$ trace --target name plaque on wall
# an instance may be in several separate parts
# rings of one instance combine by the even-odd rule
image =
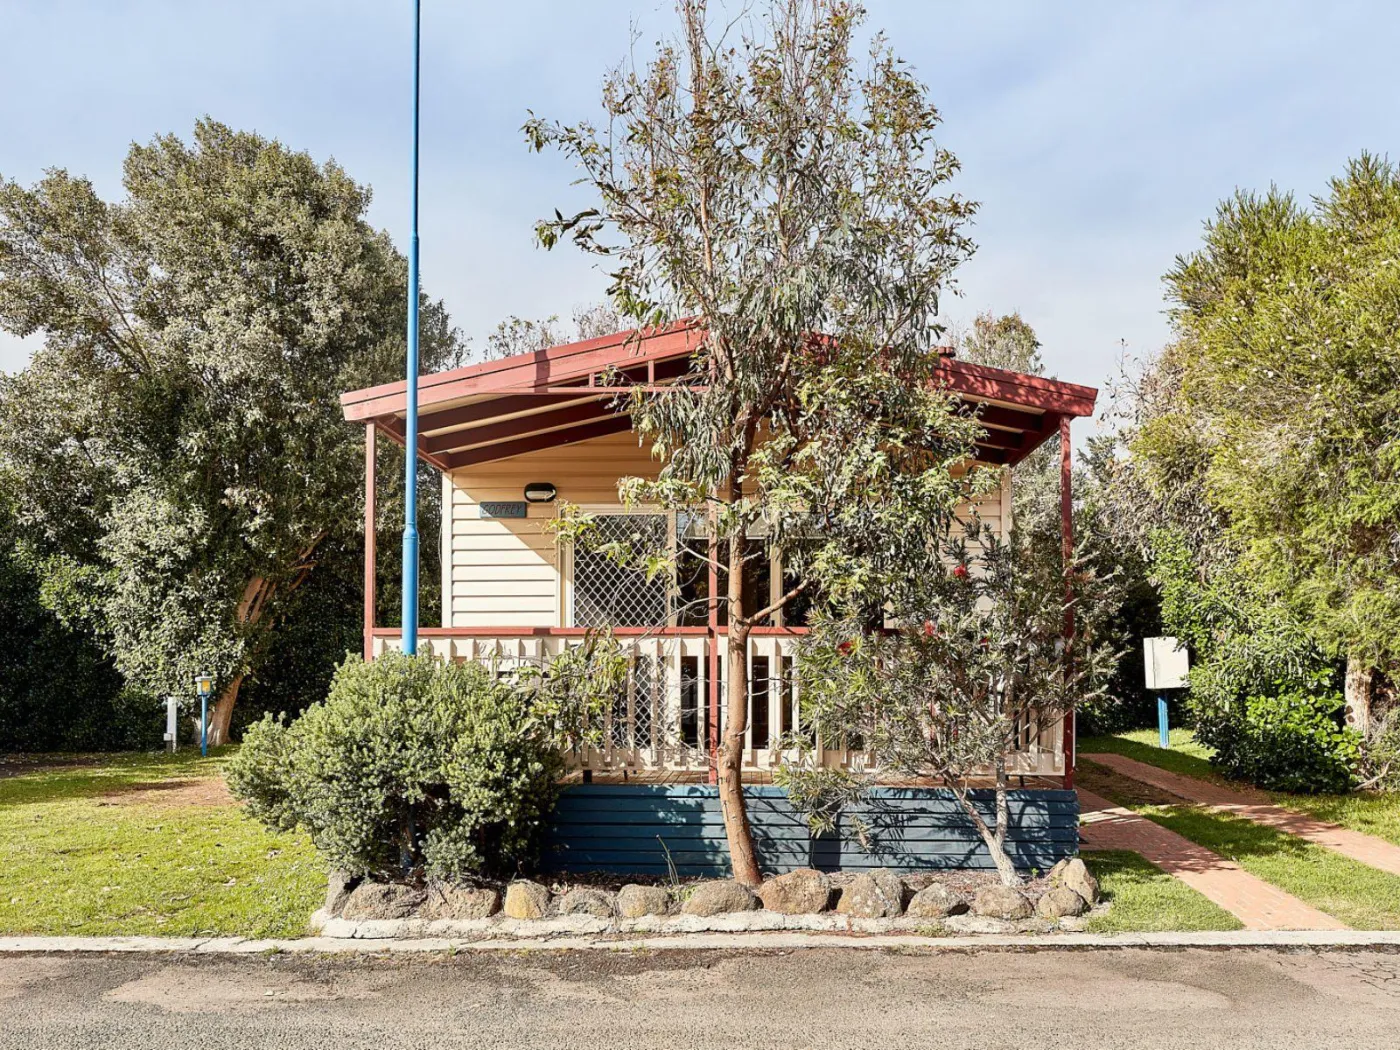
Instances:
[[[484,501],[479,504],[481,519],[523,519],[527,517],[527,503],[523,501]]]

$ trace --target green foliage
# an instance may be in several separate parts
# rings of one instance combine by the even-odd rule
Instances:
[[[842,810],[862,800],[866,795],[870,785],[859,773],[840,767],[819,765],[807,760],[811,749],[804,748],[801,741],[796,741],[797,749],[803,756],[802,760],[785,762],[774,772],[774,783],[784,790],[792,807],[804,817],[813,835],[826,835],[835,831]],[[858,835],[864,826],[856,819],[856,828]]]
[[[861,616],[819,621],[802,645],[800,666],[804,723],[830,740],[856,734],[887,771],[964,782],[977,771],[1003,767],[1021,735],[1058,722],[1064,713],[1100,694],[1111,656],[1098,637],[1100,625],[1089,619],[1078,622],[1072,643],[1065,642],[1066,586],[1058,558],[1001,539],[986,526],[970,529],[974,543],[953,535],[944,541],[942,565],[933,550],[918,593],[908,592],[888,613],[898,628],[873,631]],[[1076,576],[1075,591],[1094,585],[1085,575]]]
[[[1361,778],[1366,787],[1392,792],[1400,792],[1400,707],[1391,709],[1367,736],[1362,745]]]
[[[1281,689],[1272,694],[1247,696],[1239,708],[1197,717],[1196,738],[1215,751],[1212,761],[1227,777],[1245,780],[1268,789],[1308,793],[1343,793],[1352,786],[1361,752],[1359,735],[1342,725],[1343,697],[1322,678],[1307,686]]]
[[[725,28],[701,0],[682,0],[679,39],[661,42],[646,63],[621,67],[604,80],[602,125],[529,119],[524,130],[531,149],[555,148],[576,164],[593,206],[537,224],[538,241],[549,248],[568,238],[581,250],[609,258],[612,305],[639,326],[692,321],[696,381],[638,393],[628,405],[635,425],[661,463],[656,479],[624,479],[621,496],[709,523],[708,535],[673,556],[724,572],[722,601],[731,654],[720,775],[737,878],[754,883],[759,875],[744,833],[740,753],[748,716],[742,651],[750,629],[809,601],[879,600],[910,583],[928,537],[942,531],[959,500],[998,478],[990,472],[959,473],[981,428],[961,415],[940,381],[938,299],[953,270],[973,249],[964,229],[975,207],[947,189],[958,162],[933,139],[940,118],[923,85],[878,35],[862,63],[855,52],[863,10],[843,0],[779,0]],[[778,598],[750,593],[756,563],[777,554],[786,578]],[[639,557],[648,573],[669,572],[663,552]]]
[[[163,730],[163,706],[150,696],[126,687],[101,646],[81,624],[72,627],[55,615],[43,600],[43,570],[26,546],[17,542],[5,507],[0,503],[0,638],[6,641],[0,648],[0,751],[88,750],[101,747],[153,747],[159,744]]]
[[[1058,549],[1032,549],[1019,540],[1004,544],[990,528],[969,527],[970,540],[950,535],[940,547],[931,545],[915,586],[904,589],[886,611],[894,629],[873,629],[865,609],[849,607],[846,617],[819,620],[801,646],[802,724],[829,741],[857,738],[885,774],[939,778],[956,794],[990,850],[1005,883],[1017,878],[1003,847],[1007,828],[1006,797],[1012,755],[1081,704],[1092,704],[1101,694],[1115,660],[1091,605],[1079,605],[1076,596],[1101,585],[1082,563],[1073,567],[1070,597]],[[990,829],[968,798],[971,778],[990,775],[995,779],[998,817]],[[1066,613],[1083,611],[1071,640],[1065,637]]]
[[[13,495],[19,523],[55,582],[45,599],[62,617],[88,621],[130,683],[151,694],[186,693],[194,671],[214,672],[221,689],[257,671],[303,585],[354,568],[343,556],[360,529],[362,434],[342,420],[337,397],[343,390],[394,379],[401,358],[405,265],[387,237],[364,221],[370,195],[338,166],[204,119],[189,144],[172,135],[130,148],[124,169],[122,201],[102,201],[89,182],[56,169],[31,188],[0,180],[0,325],[19,335],[42,334],[44,342],[24,372],[0,379],[0,483]],[[457,344],[440,307],[426,304],[423,363],[430,368],[451,357]]]
[[[1268,599],[1281,598],[1305,632],[1329,655],[1384,669],[1400,656],[1400,575],[1395,572],[1394,537],[1400,527],[1400,465],[1393,422],[1400,411],[1400,359],[1394,344],[1400,310],[1400,175],[1393,165],[1364,153],[1308,208],[1276,189],[1262,195],[1241,192],[1221,204],[1199,251],[1180,259],[1168,278],[1177,338],[1160,365],[1178,392],[1173,402],[1145,423],[1134,445],[1153,495],[1183,488],[1211,513],[1220,528],[1212,541],[1183,530],[1197,568],[1214,571],[1207,543],[1238,565],[1238,577]]]
[[[1032,326],[1022,318],[1019,312],[998,316],[989,311],[978,315],[957,346],[958,356],[974,363],[1034,375],[1044,375],[1044,363],[1040,353],[1041,344]]]
[[[229,766],[229,784],[254,816],[277,829],[303,828],[334,867],[353,873],[454,877],[476,873],[505,874],[532,861],[556,795],[562,764],[559,747],[569,742],[569,728],[587,720],[572,698],[562,701],[556,683],[584,666],[598,667],[612,658],[604,644],[554,676],[499,679],[478,663],[442,663],[426,655],[387,654],[369,664],[351,656],[337,671],[328,696],[290,724],[269,717],[249,728],[242,749]]]

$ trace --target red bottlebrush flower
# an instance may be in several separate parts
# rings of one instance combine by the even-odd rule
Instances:
[[[962,564],[958,564],[953,568],[952,573],[956,578],[963,579],[968,578],[969,572],[966,566]]]
[[[850,641],[842,641],[838,646],[838,651],[844,656],[848,656],[852,650],[852,645]]]

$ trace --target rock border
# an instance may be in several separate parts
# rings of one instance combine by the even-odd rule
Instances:
[[[837,887],[827,873],[802,868],[769,878],[755,891],[732,880],[710,880],[682,886],[627,884],[614,893],[580,881],[557,893],[542,882],[520,878],[498,889],[453,884],[419,887],[330,876],[325,906],[312,917],[311,928],[322,937],[349,940],[461,939],[479,941],[595,936],[611,937],[791,931],[872,935],[902,933],[939,937],[966,935],[1036,935],[1082,931],[1089,914],[1107,909],[1097,903],[1097,887],[1081,860],[1063,862],[1035,889],[988,883],[969,896],[932,883],[917,891],[897,873],[885,867],[857,873]],[[1067,897],[1072,907],[1046,907],[1054,896]],[[1087,890],[1083,900],[1068,887]],[[452,901],[464,902],[454,915]],[[923,906],[905,909],[923,897]]]

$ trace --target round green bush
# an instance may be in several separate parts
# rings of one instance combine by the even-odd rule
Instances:
[[[550,727],[533,707],[530,691],[473,663],[444,663],[426,655],[387,654],[368,664],[352,656],[337,670],[327,697],[290,724],[268,717],[250,727],[228,773],[230,786],[255,816],[277,829],[304,828],[333,866],[354,875],[458,877],[471,874],[505,874],[532,861],[555,801],[562,760]]]
[[[1305,793],[1339,793],[1352,788],[1361,754],[1359,735],[1342,724],[1344,701],[1341,693],[1316,682],[1311,687],[1285,688],[1272,695],[1253,695],[1226,712],[1197,712],[1196,738],[1216,750],[1212,762],[1227,776],[1248,781],[1266,789]]]

